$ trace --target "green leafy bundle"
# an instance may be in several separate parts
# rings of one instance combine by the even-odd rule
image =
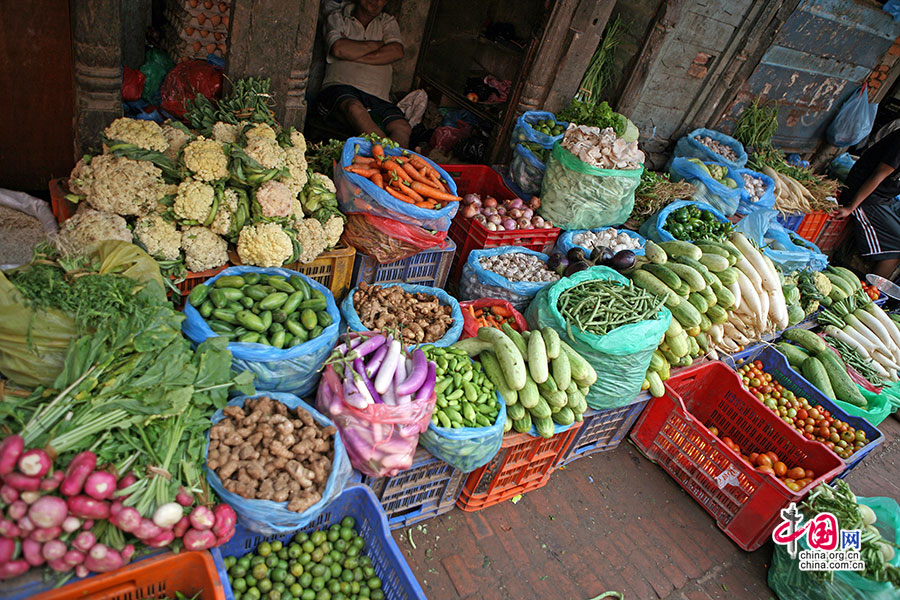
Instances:
[[[606,101],[596,104],[589,102],[573,99],[571,103],[557,115],[557,120],[572,122],[577,124],[602,128],[612,127],[618,136],[624,135],[627,127],[627,121],[624,116],[613,111]]]

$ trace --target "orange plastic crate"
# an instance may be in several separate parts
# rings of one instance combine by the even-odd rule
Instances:
[[[287,264],[282,267],[300,272],[328,288],[332,293],[336,302],[340,302],[349,290],[351,285],[356,253],[356,248],[348,247],[341,243],[335,248],[320,255],[313,261],[306,264],[296,263]]]
[[[174,598],[177,591],[190,598],[199,593],[198,600],[225,600],[224,590],[211,555],[205,552],[182,552],[178,554],[169,553],[135,563],[110,573],[100,574],[33,596],[32,600],[75,600],[85,598],[92,600],[135,600],[145,598]]]
[[[548,439],[541,437],[534,437],[526,433],[513,433],[505,435],[499,452],[489,463],[472,472],[465,481],[456,505],[463,511],[474,512],[504,502],[514,497],[540,488],[546,485],[552,472],[557,468],[579,431],[582,423],[575,423],[571,428]]]
[[[817,239],[829,218],[829,215],[823,211],[814,211],[805,215],[796,230],[797,235],[808,241],[815,243]]]
[[[830,252],[836,249],[852,232],[852,228],[848,226],[850,221],[850,217],[839,219],[829,216],[823,226],[815,242],[822,252]]]
[[[69,193],[67,186],[67,178],[57,178],[49,180],[49,190],[51,198],[51,209],[59,224],[61,224],[76,213],[77,208],[77,204],[69,201],[64,197]]]

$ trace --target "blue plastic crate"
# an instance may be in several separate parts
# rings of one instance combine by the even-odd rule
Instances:
[[[743,352],[740,357],[736,355],[722,357],[723,362],[733,368],[741,366],[747,362],[759,360],[763,365],[763,370],[772,375],[773,379],[799,397],[805,397],[812,406],[820,405],[830,412],[833,417],[847,423],[856,429],[865,431],[869,443],[845,460],[846,468],[837,476],[842,479],[876,447],[884,441],[884,437],[880,431],[863,418],[849,415],[836,405],[790,366],[785,356],[772,347],[762,345]]]
[[[373,478],[364,475],[359,479],[362,484],[368,486],[381,503],[391,529],[402,528],[435,517],[452,509],[456,502],[466,478],[466,474],[431,454],[422,447],[417,449],[411,468],[390,477]]]
[[[444,288],[447,280],[456,250],[456,244],[448,237],[446,241],[447,247],[443,249],[438,247],[423,251],[405,259],[384,264],[380,264],[374,257],[357,252],[354,262],[352,287],[357,287],[362,280],[369,284],[376,283],[405,283],[423,285],[433,287]]]
[[[803,220],[805,215],[803,214],[794,214],[790,215],[778,214],[776,221],[789,231],[796,232]]]
[[[625,406],[606,410],[600,410],[588,409],[583,415],[583,423],[560,461],[559,466],[565,465],[577,459],[601,452],[614,450],[626,436],[634,423],[650,400],[650,392],[641,392],[631,403]]]
[[[309,532],[328,527],[347,516],[353,517],[356,521],[356,529],[365,541],[364,553],[370,557],[377,575],[382,581],[382,587],[386,600],[408,600],[417,599],[426,600],[426,596],[414,576],[389,530],[385,516],[372,492],[364,486],[355,485],[345,489],[323,512],[314,522],[290,534],[267,536],[256,534],[238,525],[235,535],[229,542],[211,551],[224,588],[226,600],[235,600],[224,564],[224,556],[242,556],[254,550],[260,542],[278,539],[286,543],[297,533],[302,531]]]

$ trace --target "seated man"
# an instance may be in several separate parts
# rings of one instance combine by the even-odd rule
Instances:
[[[411,129],[402,111],[388,101],[392,78],[392,64],[403,57],[403,48],[399,27],[395,18],[382,12],[387,0],[354,0],[328,17],[325,35],[327,62],[323,85],[318,97],[319,111],[324,116],[337,115],[360,134],[374,133],[383,137],[390,137],[402,147],[408,147]],[[373,116],[379,120],[387,134],[373,120]]]

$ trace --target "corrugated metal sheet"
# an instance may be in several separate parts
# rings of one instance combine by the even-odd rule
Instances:
[[[758,96],[778,102],[781,106],[779,113],[779,129],[774,141],[777,146],[788,150],[802,152],[813,150],[821,140],[834,114],[873,69],[900,33],[900,26],[886,13],[873,5],[851,0],[805,0],[784,24],[775,41],[743,88],[726,121],[731,122],[749,100]]]

